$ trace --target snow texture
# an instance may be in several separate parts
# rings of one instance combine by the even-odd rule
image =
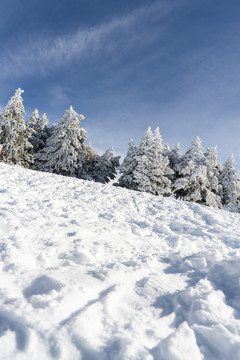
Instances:
[[[0,163],[0,312],[0,359],[21,360],[25,359],[118,360],[236,360],[240,358],[240,214],[214,209],[199,205],[111,186],[48,173],[44,173]]]

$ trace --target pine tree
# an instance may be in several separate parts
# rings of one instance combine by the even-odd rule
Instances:
[[[77,177],[86,180],[90,180],[90,181],[94,180],[91,175],[94,170],[95,163],[97,162],[98,156],[97,152],[96,151],[90,143],[89,144],[85,146],[83,143],[84,149],[84,151],[82,151],[77,166]]]
[[[221,173],[221,167],[219,163],[217,152],[217,147],[215,146],[216,147],[208,148],[206,153],[205,156],[205,163],[207,170],[207,177],[209,182],[209,186],[208,191],[206,197],[206,205],[220,208],[222,207],[221,200],[221,185],[219,184],[219,180],[218,180]]]
[[[111,180],[115,179],[117,172],[116,170],[119,166],[119,161],[120,157],[118,156],[114,157],[113,154],[113,148],[108,148],[102,156],[97,156],[92,163],[92,164],[88,169],[88,178],[101,183],[107,183]]]
[[[227,160],[224,165],[222,171],[219,181],[222,187],[222,191],[221,192],[223,205],[228,206],[235,207],[239,206],[240,202],[240,188],[239,181],[237,177],[237,171],[235,168],[235,162],[234,157],[232,154]]]
[[[146,150],[150,145],[152,138],[153,135],[150,127],[149,127],[144,135],[138,148],[136,148],[132,140],[129,145],[129,150],[125,160],[124,161],[123,165],[121,167],[122,171],[120,170],[123,174],[120,178],[121,184],[120,182],[120,186],[126,187],[135,190],[142,191],[139,187],[139,181],[137,180],[139,171],[137,171],[137,168],[139,160],[145,154]]]
[[[80,121],[84,119],[84,116],[77,114],[71,106],[70,109],[65,111],[65,113],[57,125],[52,128],[52,135],[46,140],[46,145],[43,149],[36,153],[36,162],[34,167],[38,170],[50,172],[68,176],[77,176],[79,164],[84,158],[84,147],[83,143],[85,138],[85,130],[80,127]]]
[[[207,176],[207,169],[204,163],[204,159],[203,148],[201,144],[201,140],[198,136],[194,142],[193,140],[191,147],[187,151],[181,158],[180,163],[178,167],[179,171],[179,176],[174,183],[174,187],[175,193],[177,197],[187,201],[192,201],[202,203],[206,202],[207,189],[209,188],[209,184]]]
[[[129,144],[129,148],[127,154],[122,163],[119,169],[119,171],[122,175],[119,179],[118,181],[120,186],[128,188],[128,189],[137,190],[137,185],[134,180],[134,175],[133,173],[136,168],[137,164],[137,160],[136,158],[138,153],[137,150],[136,146],[135,146],[133,141],[132,138]]]
[[[169,157],[170,151],[171,153],[170,147],[168,143],[167,141],[167,143],[163,144],[163,149],[162,154],[168,157]]]
[[[141,191],[145,191],[155,195],[171,195],[171,182],[169,176],[173,173],[169,166],[169,161],[167,156],[164,156],[164,147],[162,143],[162,139],[158,128],[156,128],[154,135],[149,127],[141,142],[136,159],[137,159],[137,164],[136,168],[133,172],[135,181],[137,185],[137,190]]]
[[[1,154],[3,161],[7,162],[11,164],[16,164],[21,166],[28,167],[33,163],[33,156],[29,152],[32,146],[28,140],[30,136],[31,132],[25,122],[24,117],[25,112],[23,104],[23,100],[21,95],[24,91],[19,88],[15,93],[15,95],[10,99],[3,112],[1,116],[0,131],[0,142],[2,149]]]
[[[49,134],[47,126],[49,122],[48,121],[46,114],[44,113],[42,117],[40,119],[39,113],[37,109],[35,109],[28,121],[28,125],[32,132],[32,134],[30,138],[30,142],[33,146],[33,153],[35,153],[42,149],[45,145],[46,139],[48,138]]]
[[[93,147],[91,143],[89,143],[83,148],[85,149],[84,152],[86,160],[86,163],[92,163],[90,162],[95,161],[98,155],[96,150]]]
[[[173,174],[171,175],[171,179],[173,183],[179,176],[180,168],[181,152],[180,147],[180,143],[178,142],[175,147],[171,150],[169,151],[168,155],[169,161],[169,165],[172,170],[173,170]]]
[[[3,135],[3,113],[0,113],[0,161],[3,161],[3,144],[2,146],[1,142]]]

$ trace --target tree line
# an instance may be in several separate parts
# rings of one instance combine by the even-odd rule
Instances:
[[[36,170],[54,173],[67,176],[77,177],[83,179],[106,183],[115,178],[120,157],[113,156],[113,148],[107,149],[104,154],[99,156],[91,144],[85,144],[86,132],[80,125],[85,116],[76,113],[72,107],[66,111],[58,123],[49,127],[49,122],[45,113],[40,117],[37,109],[33,112],[28,121],[23,120],[25,113],[22,96],[23,90],[17,89],[15,94],[9,101],[4,110],[0,115],[0,130],[1,160],[11,164],[15,164]]]
[[[174,196],[182,200],[195,202],[209,206],[221,208],[225,206],[232,210],[238,211],[240,207],[240,183],[238,178],[233,155],[229,156],[222,168],[218,160],[217,147],[208,148],[205,153],[201,140],[198,136],[188,149],[182,156],[180,152],[180,144],[178,143],[174,149],[170,149],[168,145],[163,143],[158,127],[153,134],[149,127],[140,143],[139,147],[134,146],[133,140],[130,141],[128,152],[119,169],[121,174],[119,181],[119,185],[134,190],[148,192],[155,195]]]
[[[168,144],[164,144],[158,128],[153,132],[149,127],[137,148],[131,140],[127,154],[120,167],[119,156],[114,156],[112,148],[106,150],[103,155],[98,155],[96,151],[91,144],[85,144],[86,132],[80,125],[85,116],[76,113],[72,107],[66,111],[58,123],[50,126],[45,113],[40,117],[37,108],[26,122],[24,118],[25,113],[22,96],[23,90],[18,89],[9,101],[4,110],[0,115],[0,159],[5,162],[18,165],[36,170],[105,183],[115,179],[118,168],[120,175],[118,181],[115,185],[138,191],[148,192],[155,195],[172,196],[183,200],[195,202],[219,208],[226,206],[231,210],[240,211],[240,187],[233,155],[229,156],[222,168],[219,162],[216,147],[209,148],[205,151],[201,144],[201,140],[198,136],[186,152],[181,155],[179,142],[174,149],[170,149]]]

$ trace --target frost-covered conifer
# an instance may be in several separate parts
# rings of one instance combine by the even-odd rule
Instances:
[[[96,151],[93,147],[91,143],[88,143],[85,147],[84,153],[85,153],[86,160],[90,162],[95,160],[98,155]]]
[[[83,143],[85,138],[85,130],[80,127],[80,122],[85,116],[77,114],[71,106],[70,109],[65,111],[65,113],[57,125],[53,127],[51,136],[46,140],[46,144],[44,148],[35,154],[36,159],[34,167],[38,170],[50,172],[70,176],[76,176],[79,164],[84,157],[84,147]]]
[[[170,195],[171,191],[171,182],[169,176],[173,173],[169,166],[169,161],[167,156],[164,156],[164,147],[162,143],[162,139],[158,128],[156,128],[154,135],[149,127],[143,138],[138,151],[137,160],[137,165],[134,171],[134,178],[136,182],[137,186],[137,190],[141,191],[145,191],[155,195]]]
[[[91,175],[93,171],[95,163],[96,163],[98,156],[97,152],[96,151],[90,143],[89,144],[85,146],[83,143],[83,150],[79,159],[77,166],[77,177],[82,179],[89,180],[93,180],[92,176]]]
[[[220,177],[219,181],[222,187],[222,199],[223,205],[233,206],[234,207],[239,206],[240,202],[240,188],[239,181],[237,177],[237,171],[235,168],[235,162],[234,157],[232,154],[227,160],[224,165]]]
[[[1,144],[3,133],[3,115],[4,114],[0,113],[0,161],[4,160],[3,159],[3,145]]]
[[[187,151],[181,158],[179,166],[179,176],[174,183],[174,188],[176,196],[184,200],[188,201],[192,201],[202,203],[206,202],[207,189],[209,188],[209,184],[207,176],[207,169],[204,163],[204,159],[203,148],[201,144],[201,140],[198,136],[194,142],[193,140],[191,147]]]
[[[168,155],[169,161],[169,165],[172,170],[173,170],[173,174],[171,176],[171,180],[174,181],[179,177],[180,165],[181,153],[180,147],[180,143],[178,142],[175,147],[171,150],[169,151]]]
[[[162,154],[166,156],[169,156],[170,152],[171,152],[170,147],[168,143],[168,142],[164,144],[163,145],[163,149]]]
[[[206,198],[206,205],[220,208],[222,206],[221,201],[221,185],[219,184],[219,180],[218,180],[221,173],[221,167],[219,163],[217,151],[217,147],[215,146],[216,147],[208,148],[206,153],[205,156],[205,163],[207,170],[207,177],[209,182],[209,186]]]
[[[40,150],[45,146],[46,139],[48,138],[48,130],[47,126],[49,122],[48,121],[46,114],[44,113],[42,117],[40,119],[39,113],[37,109],[35,109],[28,121],[28,125],[32,132],[32,134],[30,138],[30,141],[33,146],[33,153],[35,153]]]
[[[127,154],[122,163],[118,171],[122,174],[118,181],[120,186],[128,188],[128,189],[137,190],[137,185],[134,180],[134,175],[133,173],[136,168],[137,164],[137,159],[136,159],[138,152],[136,147],[133,141],[132,138],[129,144],[129,148]]]
[[[107,183],[115,178],[117,173],[116,170],[118,166],[119,168],[119,161],[120,157],[118,156],[114,157],[113,152],[113,148],[108,148],[102,156],[97,156],[92,163],[91,167],[89,167],[88,172],[88,178],[97,182],[103,183]]]
[[[15,95],[10,99],[3,112],[1,116],[0,131],[0,143],[2,146],[2,154],[1,154],[3,161],[13,164],[16,164],[21,166],[28,167],[33,163],[33,156],[29,152],[32,146],[28,140],[31,133],[24,119],[24,115],[25,113],[23,104],[23,100],[21,95],[24,91],[19,88],[15,93]]]

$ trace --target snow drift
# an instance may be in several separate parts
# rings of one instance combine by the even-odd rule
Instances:
[[[0,247],[1,256],[0,271],[0,359],[40,359],[157,360],[240,359],[240,214],[210,208],[169,198],[158,197],[101,184],[23,169],[0,163]]]

